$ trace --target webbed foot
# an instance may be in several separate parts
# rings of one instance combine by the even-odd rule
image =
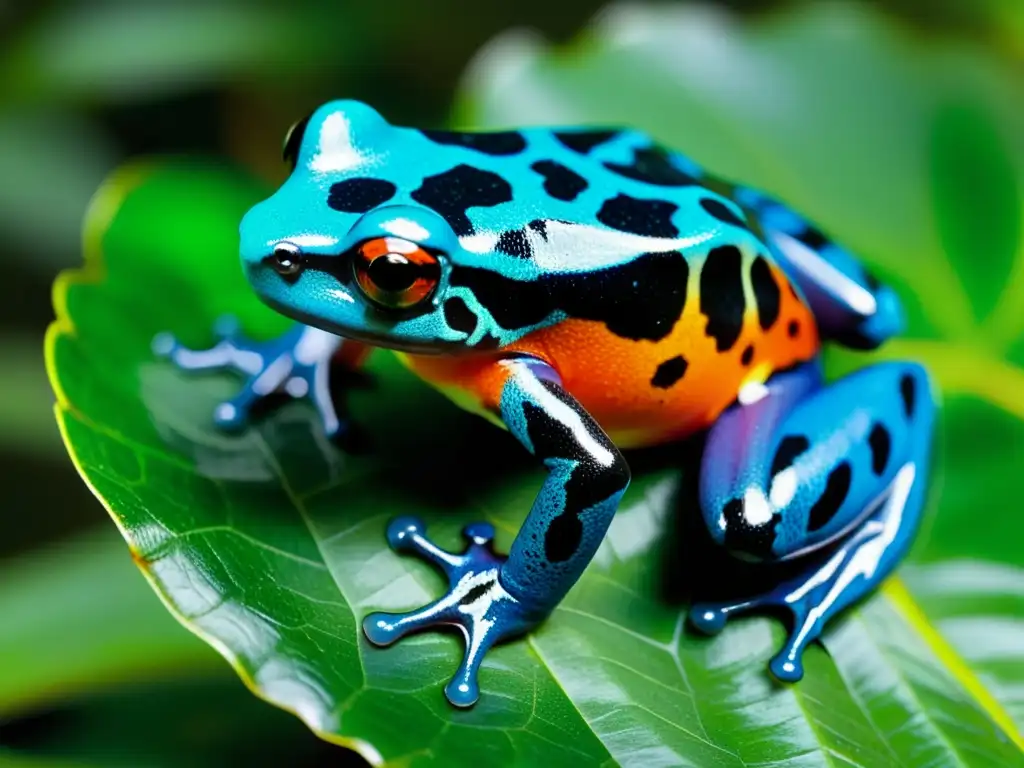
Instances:
[[[340,337],[312,327],[297,324],[280,337],[266,341],[254,341],[243,336],[234,318],[226,317],[216,322],[215,332],[219,340],[213,347],[203,350],[193,350],[185,347],[170,333],[159,333],[153,340],[153,353],[170,360],[180,369],[191,371],[233,370],[247,377],[238,395],[215,406],[213,418],[218,427],[227,430],[238,430],[247,426],[252,409],[260,400],[274,394],[283,393],[295,398],[309,398],[316,408],[326,434],[330,437],[336,437],[347,426],[338,416],[330,394],[329,379],[331,360],[343,341]]]
[[[413,552],[440,568],[448,578],[451,587],[444,597],[417,610],[406,613],[373,613],[363,618],[363,630],[370,642],[380,646],[390,645],[409,633],[439,626],[452,626],[460,628],[465,640],[465,651],[460,667],[445,689],[447,699],[456,707],[471,707],[479,698],[477,675],[485,653],[498,641],[524,633],[538,623],[543,617],[529,614],[504,588],[499,579],[499,572],[506,558],[493,552],[494,527],[488,523],[475,523],[464,527],[463,534],[470,543],[464,553],[456,554],[440,549],[426,537],[424,523],[415,517],[402,517],[392,520],[387,529],[388,544],[397,551]]]
[[[890,542],[886,538],[886,529],[884,520],[869,519],[823,563],[805,573],[783,582],[773,589],[750,599],[721,602],[695,603],[690,609],[689,620],[699,630],[710,635],[720,633],[730,616],[766,609],[788,608],[793,617],[793,626],[783,647],[769,662],[770,673],[781,682],[797,682],[804,677],[802,658],[807,646],[819,637],[829,619],[839,610],[849,604],[857,593],[863,590],[861,582],[873,580],[877,563]]]

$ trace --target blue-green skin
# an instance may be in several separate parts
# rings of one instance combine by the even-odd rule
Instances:
[[[496,321],[490,304],[459,275],[471,274],[498,281],[513,300],[531,300],[531,288],[625,270],[648,253],[668,250],[665,233],[625,233],[599,221],[598,210],[615,195],[672,202],[671,238],[695,271],[711,248],[732,245],[767,249],[811,308],[824,338],[858,348],[874,348],[903,328],[900,304],[891,290],[873,280],[855,260],[786,206],[756,191],[723,183],[677,153],[666,155],[669,165],[690,181],[670,186],[625,177],[604,164],[630,165],[635,150],[654,147],[649,136],[625,130],[583,152],[572,149],[551,128],[516,131],[526,148],[498,154],[434,139],[417,130],[392,126],[364,103],[341,101],[323,105],[288,142],[295,170],[275,194],[248,212],[241,225],[241,255],[246,274],[262,300],[308,326],[268,345],[250,343],[231,333],[215,349],[194,354],[164,336],[159,347],[185,368],[230,366],[237,351],[256,351],[262,361],[221,423],[242,426],[249,406],[267,390],[265,374],[275,360],[297,358],[294,376],[303,379],[330,433],[343,429],[324,390],[327,362],[343,337],[416,353],[455,354],[472,347],[498,350],[533,330],[573,316],[563,305],[531,323],[508,327]],[[741,558],[772,562],[830,550],[798,575],[749,600],[692,606],[690,620],[706,632],[718,631],[731,613],[769,606],[788,607],[796,619],[788,641],[769,666],[780,680],[800,680],[802,652],[835,614],[875,588],[905,554],[922,512],[935,406],[927,373],[913,362],[874,365],[830,385],[823,382],[818,359],[773,375],[761,396],[741,400],[722,414],[708,435],[701,468],[700,509],[713,538]],[[363,623],[369,640],[387,645],[409,632],[443,624],[460,626],[467,640],[466,657],[445,693],[455,706],[470,706],[478,699],[477,670],[491,644],[528,630],[549,614],[579,577],[599,545],[629,481],[629,467],[611,440],[541,361],[515,358],[501,398],[500,417],[512,433],[549,469],[548,477],[506,559],[491,550],[492,527],[482,522],[465,529],[471,546],[461,555],[444,552],[427,540],[422,522],[410,517],[392,521],[386,534],[393,548],[418,553],[445,571],[452,587],[440,601],[408,614],[371,614]],[[440,253],[441,281],[429,303],[405,314],[383,310],[368,299],[350,277],[349,253],[361,242],[383,236],[400,236]],[[508,202],[467,208],[464,219],[439,213],[415,198],[425,179],[462,165],[497,175],[512,192]],[[511,255],[496,248],[501,234],[526,228],[534,220],[565,221],[572,253]],[[328,204],[333,185],[356,178],[390,183],[395,192],[365,211],[345,212]],[[532,164],[551,159],[579,173],[588,186],[568,201],[550,195]],[[298,277],[283,278],[273,252],[282,241],[300,247],[305,268]],[[477,319],[471,333],[451,327],[441,306],[458,295]],[[586,312],[588,319],[621,320],[614,290]],[[698,202],[710,198],[720,205],[717,218]],[[572,546],[552,558],[551,540]],[[306,352],[293,355],[306,333]]]

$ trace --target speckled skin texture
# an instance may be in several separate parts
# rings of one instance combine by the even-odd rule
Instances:
[[[159,347],[185,368],[235,364],[243,350],[249,379],[229,426],[244,425],[244,410],[268,388],[314,399],[329,433],[343,430],[324,387],[328,360],[342,354],[351,365],[364,356],[362,344],[390,348],[418,375],[468,408],[507,428],[549,471],[507,558],[493,552],[488,525],[467,528],[470,549],[458,556],[433,546],[419,520],[400,517],[387,529],[391,546],[427,557],[449,576],[451,590],[437,602],[408,614],[372,614],[363,621],[366,636],[379,645],[438,624],[455,624],[466,636],[466,658],[445,694],[458,707],[477,701],[476,671],[491,644],[531,629],[558,604],[591,560],[630,481],[623,449],[672,441],[708,429],[701,472],[700,511],[714,539],[741,559],[774,562],[833,547],[831,559],[755,598],[732,604],[694,606],[691,618],[703,630],[716,632],[735,611],[770,605],[789,606],[797,619],[789,640],[770,668],[783,681],[802,677],[801,653],[837,611],[874,588],[905,553],[921,513],[935,405],[926,371],[911,362],[876,365],[830,385],[823,382],[818,358],[822,340],[871,349],[902,330],[902,312],[896,294],[866,273],[858,261],[785,205],[757,191],[715,179],[690,160],[631,130],[536,128],[487,134],[449,133],[393,126],[364,103],[341,101],[323,105],[291,131],[284,149],[294,171],[278,191],[247,214],[241,225],[242,267],[262,300],[309,327],[267,346],[231,337],[228,356],[184,350],[165,337]]]

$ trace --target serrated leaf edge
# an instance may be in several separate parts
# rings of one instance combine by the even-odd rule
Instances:
[[[68,434],[65,416],[72,413],[87,421],[86,417],[75,409],[61,385],[56,366],[56,345],[62,337],[74,338],[77,332],[67,306],[68,290],[77,285],[95,285],[101,282],[106,273],[102,252],[102,238],[128,194],[141,184],[157,165],[156,159],[143,158],[123,165],[109,175],[94,195],[84,216],[83,241],[83,266],[62,271],[54,282],[52,296],[55,318],[47,328],[44,343],[44,358],[47,375],[55,396],[54,414],[61,437],[73,466],[88,489],[107,512],[125,541],[134,562],[166,609],[182,627],[216,650],[228,663],[249,691],[259,699],[298,718],[319,738],[356,752],[372,766],[384,766],[384,760],[379,751],[369,742],[316,729],[294,708],[268,697],[248,673],[237,656],[217,638],[204,632],[187,620],[163,592],[116,512],[91,481]]]

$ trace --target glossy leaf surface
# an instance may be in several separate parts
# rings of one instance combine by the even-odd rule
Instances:
[[[377,388],[352,396],[353,409],[374,440],[370,453],[343,456],[316,434],[309,410],[292,402],[240,437],[217,436],[208,425],[212,406],[238,383],[229,377],[181,375],[153,358],[149,343],[156,332],[170,328],[192,347],[210,344],[213,319],[231,311],[256,335],[267,336],[284,325],[248,292],[234,258],[237,220],[265,191],[234,172],[199,164],[127,170],[98,197],[87,234],[88,268],[59,283],[48,353],[65,439],[85,478],[108,506],[148,575],[182,621],[220,650],[259,695],[294,711],[323,736],[358,748],[371,762],[401,765],[523,764],[564,765],[1024,765],[1024,563],[1018,546],[1024,528],[1016,482],[1024,452],[1024,375],[1011,359],[1024,322],[1007,312],[998,346],[988,342],[983,326],[1024,294],[1018,275],[1024,248],[1011,240],[1013,191],[992,153],[1019,170],[1020,146],[998,142],[981,150],[990,157],[950,162],[936,110],[957,92],[964,52],[917,50],[867,19],[843,16],[844,34],[801,19],[747,30],[692,11],[630,11],[606,22],[568,57],[513,36],[489,49],[468,85],[465,119],[484,126],[520,122],[629,122],[648,128],[726,175],[741,176],[791,200],[878,266],[911,305],[911,333],[881,354],[924,359],[946,395],[928,519],[909,562],[881,593],[844,617],[808,655],[806,680],[790,688],[773,685],[764,670],[784,631],[766,616],[735,622],[714,640],[694,635],[682,623],[682,596],[715,580],[686,521],[694,517],[692,463],[672,450],[634,457],[635,480],[596,560],[564,603],[538,632],[493,651],[481,672],[482,701],[471,711],[453,712],[440,693],[460,657],[457,638],[431,635],[409,639],[386,651],[368,647],[357,626],[365,612],[413,608],[440,594],[443,580],[426,566],[388,551],[382,532],[389,516],[423,515],[440,544],[458,547],[460,526],[481,516],[496,523],[499,549],[507,549],[542,479],[511,439],[416,383],[385,356],[374,360]],[[976,208],[956,205],[958,167],[977,161],[1009,223],[999,232],[974,236],[1013,250],[989,266],[957,253],[977,225]],[[973,62],[967,75],[987,84],[967,131],[1000,131],[1014,118],[999,111],[1007,81],[985,62]],[[836,372],[866,361],[846,353],[833,359]],[[843,67],[845,90],[825,77]]]

